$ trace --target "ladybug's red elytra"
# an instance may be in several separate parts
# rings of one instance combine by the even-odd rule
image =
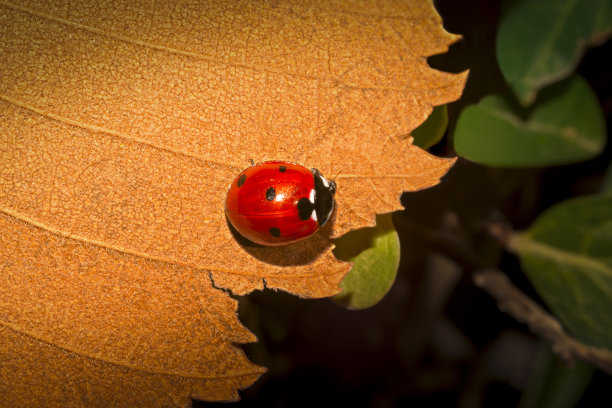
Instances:
[[[228,219],[234,228],[243,236],[251,241],[262,245],[275,246],[288,244],[308,237],[325,225],[334,209],[334,195],[336,191],[336,183],[332,180],[328,180],[316,169],[310,170],[303,166],[285,161],[268,161],[251,166],[240,173],[231,184],[227,193],[225,208]]]

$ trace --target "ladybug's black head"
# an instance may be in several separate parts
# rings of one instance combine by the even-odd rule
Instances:
[[[329,189],[332,195],[335,194],[337,187],[336,182],[333,180],[328,180],[329,185]]]
[[[320,227],[325,225],[334,209],[334,196],[337,187],[335,182],[333,180],[329,181],[316,169],[311,169],[314,177],[315,193],[315,200],[314,205],[318,222]]]

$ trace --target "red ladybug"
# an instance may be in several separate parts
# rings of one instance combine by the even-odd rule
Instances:
[[[268,161],[250,167],[241,172],[231,184],[227,193],[225,208],[228,219],[236,230],[247,239],[258,244],[273,246],[288,244],[310,236],[327,222],[334,208],[334,195],[337,187],[333,180],[328,180],[316,169],[309,170],[301,165],[282,161]]]

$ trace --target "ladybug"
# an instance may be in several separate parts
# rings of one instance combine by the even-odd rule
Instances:
[[[298,241],[311,235],[326,224],[334,208],[334,195],[336,191],[336,183],[332,180],[328,180],[316,169],[309,169],[298,164],[282,161],[268,161],[251,166],[240,173],[230,185],[225,202],[225,211],[232,226],[243,236],[253,242],[268,246],[278,246]]]

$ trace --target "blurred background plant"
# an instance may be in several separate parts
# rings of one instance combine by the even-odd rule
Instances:
[[[454,73],[470,68],[470,76],[461,101],[436,108],[428,120],[413,133],[415,144],[438,155],[461,158],[439,187],[402,196],[406,211],[378,216],[377,227],[354,231],[337,240],[336,257],[356,263],[343,282],[344,292],[333,300],[302,300],[282,293],[258,292],[240,299],[241,319],[261,340],[245,348],[251,360],[271,370],[243,395],[239,405],[309,406],[316,405],[392,406],[405,405],[563,407],[599,405],[598,397],[612,386],[612,152],[605,129],[612,112],[612,73],[608,61],[612,51],[608,40],[612,27],[612,0],[519,0],[500,3],[483,0],[439,1],[435,3],[447,30],[465,37],[446,54],[429,58],[433,67]]]

